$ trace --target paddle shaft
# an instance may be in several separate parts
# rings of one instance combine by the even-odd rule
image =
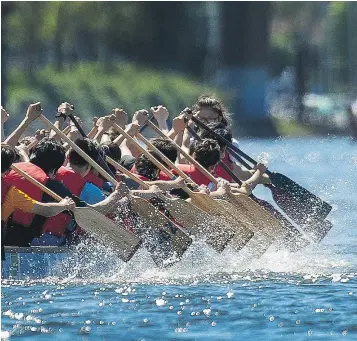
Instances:
[[[117,169],[122,173],[129,177],[132,180],[136,182],[145,189],[149,189],[150,186],[136,176],[124,167],[109,157],[107,155],[105,160]]]
[[[62,199],[60,196],[45,186],[41,183],[25,172],[23,171],[13,164],[11,167],[14,171],[21,175],[30,182],[34,185],[41,189],[44,192],[50,196],[55,200],[57,201],[61,201]]]
[[[83,137],[86,137],[86,135],[84,131],[78,122],[73,115],[74,114],[69,114],[68,116],[74,124]]]
[[[173,144],[177,151],[187,159],[190,163],[194,165],[196,169],[197,169],[212,182],[217,185],[217,179],[209,172],[199,163],[191,156],[187,153],[178,145],[172,140],[170,142]],[[146,123],[160,136],[164,138],[168,137],[155,125],[150,121]]]
[[[113,123],[113,127],[120,133],[129,141],[134,144],[135,144],[136,148],[137,148],[152,162],[169,177],[171,178],[171,179],[175,177],[173,173],[166,167],[163,165],[153,156],[144,148],[131,136],[123,129],[115,123]],[[141,136],[140,134],[137,135]],[[185,177],[187,177],[186,174]]]
[[[232,171],[224,162],[220,160],[219,163],[219,164],[231,177],[234,181],[240,185],[242,185],[242,182]],[[198,134],[190,127],[188,125],[187,129],[194,138],[195,139],[199,141],[202,140]]]
[[[146,123],[152,120],[153,118],[154,120],[154,116],[151,116],[150,119],[149,117],[147,121],[139,130],[140,134],[141,133],[147,128],[148,124]]]
[[[243,152],[232,143],[220,135],[215,132],[197,119],[196,117],[191,117],[192,121],[198,125],[198,126],[207,131],[216,139],[227,145],[228,148],[243,157],[254,165],[258,164],[257,163],[256,161]],[[271,172],[268,170],[266,170],[266,174],[271,175]]]
[[[74,124],[82,136],[86,138],[87,136],[77,120],[75,118],[73,115],[74,114],[69,114],[68,116]],[[99,153],[98,154],[98,160],[100,164],[101,167],[113,177],[115,177],[111,170],[103,159]]]
[[[71,140],[59,129],[52,124],[47,118],[42,115],[41,114],[40,119],[45,125],[46,125],[53,130],[66,142],[84,159],[95,169],[106,179],[111,182],[115,185],[119,184],[118,183],[117,180],[96,163],[98,162],[94,160],[88,155]]]
[[[266,170],[266,173],[270,178],[275,187],[271,189],[275,195],[274,199],[283,210],[295,221],[300,224],[304,224],[308,222],[310,216],[321,220],[325,219],[328,214],[332,210],[332,206],[321,199],[283,174],[272,172]],[[198,125],[198,126],[207,131],[213,136],[227,145],[230,150],[240,155],[255,166],[257,162],[231,143],[218,134],[201,122],[196,117],[192,117],[192,121]],[[280,195],[284,196],[283,200],[278,199]],[[287,205],[286,198],[291,202]]]

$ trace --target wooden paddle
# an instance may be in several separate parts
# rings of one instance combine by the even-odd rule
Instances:
[[[281,239],[286,237],[287,232],[277,219],[263,209],[255,202],[247,196],[243,195],[237,195],[231,194],[229,198],[235,206],[229,208],[228,213],[232,215],[232,219],[245,222],[246,224],[250,224],[249,227],[255,234],[253,241],[259,240],[260,247],[259,248],[261,252],[265,252],[267,247],[277,238]],[[188,154],[180,148],[177,144],[172,141],[173,144],[182,155],[208,178],[217,185],[217,179]],[[147,122],[149,126],[162,137],[167,137],[164,133],[151,122]],[[222,211],[223,210],[227,210],[229,204],[225,201],[220,201]],[[264,229],[259,228],[262,224],[263,221],[266,224]]]
[[[206,235],[206,242],[216,250],[221,252],[227,244],[232,238],[235,233],[228,227],[224,229],[211,228],[211,224],[207,224],[206,229],[202,230],[202,223],[195,225],[191,223],[187,226],[192,226],[195,230],[196,233],[202,233]],[[197,211],[198,218],[203,218],[202,211],[213,213],[212,201],[209,201],[210,197],[202,193],[197,193],[193,192],[186,187],[184,189],[195,202],[193,202],[194,206],[185,204],[181,201],[177,201],[176,204],[180,204],[181,212],[177,211],[177,220],[179,221],[183,218],[184,210],[187,218],[187,210],[189,209],[195,213]],[[170,178],[174,180],[175,175],[163,165],[151,154],[120,127],[115,122],[112,126],[116,129],[132,143],[134,143],[139,150],[152,162]],[[175,165],[153,146],[152,148],[170,167]],[[252,237],[252,233],[250,231],[246,231],[246,233],[241,236],[242,243],[241,247]],[[179,171],[179,175],[184,179],[191,181],[185,173]],[[175,210],[176,210],[171,203],[170,207]],[[202,209],[196,211],[196,207]],[[218,215],[222,215],[221,210]],[[140,139],[144,137],[140,135]],[[205,214],[204,217],[208,218]]]
[[[177,224],[171,221],[172,217],[168,211],[164,209],[164,215],[157,214],[162,212],[160,212],[161,203],[156,201],[156,205],[151,199],[150,205],[149,202],[139,197],[131,196],[131,205],[139,215],[144,217],[146,221],[153,225],[156,220],[156,226],[162,223],[166,230],[160,230],[160,235],[165,237],[165,242],[162,243],[163,238],[155,238],[154,234],[146,231],[136,229],[141,235],[145,234],[146,238],[144,244],[154,257],[153,258],[155,262],[158,266],[166,266],[171,265],[182,257],[183,254],[191,244],[192,240],[185,232],[181,230]],[[85,133],[73,115],[69,115],[70,118],[74,123],[83,137],[86,137]],[[101,163],[105,165],[107,169],[110,169],[105,161],[99,155]],[[174,256],[171,255],[172,251],[170,246],[173,246],[174,250]],[[160,243],[160,249],[159,251],[156,244]],[[155,245],[151,245],[153,241]],[[166,222],[163,217],[163,216],[166,218]]]
[[[235,233],[234,244],[235,250],[239,250],[253,237],[254,233],[243,222],[239,220],[235,213],[237,208],[225,201],[220,206],[220,202],[213,199],[209,196],[203,193],[192,192],[191,190],[187,188],[183,188],[190,197],[193,204],[210,214],[217,216],[224,221],[223,229],[229,228],[233,228]],[[136,136],[161,158],[161,160],[173,169],[184,179],[189,179],[189,177],[183,172],[170,160],[146,139],[140,133]],[[159,169],[163,168],[160,162],[159,162],[147,151],[145,151],[145,155],[156,164]],[[173,173],[169,177],[174,178],[175,177]],[[215,233],[222,233],[220,230]]]
[[[127,231],[122,227],[99,212],[89,207],[76,207],[73,212],[75,220],[76,220],[79,226],[84,227],[84,229],[105,245],[110,245],[118,256],[124,261],[128,262],[141,245],[140,239],[132,233]],[[25,172],[17,167],[13,163],[12,169],[33,184],[49,195],[58,202],[63,199],[54,192],[42,184]]]
[[[286,176],[280,173],[267,171],[266,172],[269,176],[274,187],[271,187],[274,199],[277,203],[287,214],[293,220],[302,225],[306,223],[311,219],[318,220],[324,220],[331,210],[332,206],[322,200],[315,195]],[[258,164],[257,162],[228,141],[201,122],[196,117],[192,117],[192,121],[196,123],[198,126],[207,131],[213,136],[226,144],[229,149],[232,150],[254,165]],[[278,192],[273,190],[276,188],[280,191]]]
[[[289,241],[289,244],[295,251],[309,244],[306,238],[302,239],[302,234],[279,212],[270,204],[255,197],[251,198],[256,201],[269,211],[281,221],[282,221],[283,225],[287,226],[292,233],[291,237],[296,239],[297,243],[294,247]],[[304,224],[300,226],[303,231],[307,233],[308,236],[312,238],[314,242],[319,242],[325,237],[332,227],[331,222],[327,220],[325,221],[318,221],[315,219],[310,222]],[[273,197],[278,206],[286,213],[287,209],[288,210],[292,208],[288,205],[294,205],[294,202],[291,202],[288,197],[281,192],[278,188],[273,185],[264,185],[272,191]],[[239,162],[248,169],[253,169],[249,164],[236,153],[228,148],[229,155],[230,154]]]
[[[201,239],[204,238],[207,244],[213,248],[218,252],[222,252],[234,235],[233,231],[225,228],[222,233],[217,227],[223,225],[223,221],[207,213],[199,208],[184,200],[177,198],[169,198],[163,195],[158,195],[157,198],[162,201],[178,223],[189,229],[192,233],[194,235]],[[143,189],[148,189],[150,186],[125,168],[110,158],[106,157],[107,162],[114,166],[118,170],[140,185]]]
[[[270,204],[263,200],[259,199],[252,194],[249,197],[274,216],[287,230],[287,234],[285,238],[280,243],[279,247],[283,246],[292,252],[295,252],[306,246],[310,244],[308,240],[304,238],[300,231],[294,226],[279,212]],[[235,182],[241,186],[242,182],[223,161],[219,161],[219,164]],[[203,139],[190,127],[186,127],[195,140],[199,141]],[[248,164],[248,169],[252,169]]]
[[[154,223],[156,218],[157,224],[148,225],[157,230],[161,237],[165,237],[165,239],[155,236],[156,239],[150,238],[142,240],[149,251],[154,261],[159,267],[171,265],[178,261],[182,255],[192,243],[192,240],[182,229],[167,218],[157,209],[144,200],[137,198],[141,203],[140,207],[144,207],[146,204],[146,210],[141,210],[137,213],[145,220]],[[96,170],[106,179],[114,185],[118,184],[117,180],[109,174],[101,167],[88,155],[56,127],[45,117],[41,114],[40,118],[43,123],[53,130]],[[165,248],[165,252],[160,253],[155,250],[155,246],[158,243]],[[173,237],[178,240],[170,240],[170,237]],[[166,223],[163,225],[160,223],[164,220]],[[156,252],[150,252],[150,250],[154,251]],[[151,245],[153,242],[155,245]],[[171,255],[168,258],[167,255]],[[160,249],[164,250],[163,247]]]

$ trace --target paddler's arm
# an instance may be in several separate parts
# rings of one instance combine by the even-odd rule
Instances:
[[[56,121],[54,122],[54,126],[60,130],[62,131],[63,129],[64,123],[66,120],[68,115],[72,113],[74,109],[73,105],[72,105],[67,102],[65,102],[60,104],[57,110]],[[57,133],[53,130],[51,130],[49,137],[51,139],[57,140],[59,141],[61,140]]]
[[[66,198],[57,203],[42,203],[35,200],[30,197],[25,193],[12,186],[6,195],[2,204],[1,210],[2,216],[2,220],[6,221],[16,208],[24,212],[28,213],[32,213],[48,217],[54,216],[66,210],[70,210],[74,209],[75,205],[74,201],[70,198]]]
[[[127,155],[131,155],[135,158],[135,155],[140,155],[140,151],[133,145],[122,135],[120,135],[112,142],[117,144],[120,148],[122,153],[122,156]],[[125,132],[129,134],[130,136],[134,138],[137,133],[139,132],[140,128],[140,126],[137,121],[135,121],[127,126],[125,130]]]
[[[1,106],[1,141],[4,141],[5,139],[4,127],[4,123],[8,120],[10,116],[6,109]]]
[[[164,181],[165,180],[147,181],[144,182],[150,186],[156,186],[162,191],[169,191],[173,189],[183,188],[185,185],[185,181],[183,178],[179,177],[174,180]]]
[[[89,139],[93,139],[96,134],[98,130],[97,124],[98,118],[99,117],[95,117],[92,119],[93,125],[93,126],[89,133],[88,132],[87,136]]]
[[[40,105],[40,102],[34,104],[30,104],[28,108],[24,119],[20,124],[7,138],[4,142],[5,143],[13,147],[15,147],[22,134],[24,133],[31,123],[35,120],[41,115],[43,111],[42,109],[38,110],[38,105]]]
[[[169,113],[166,107],[159,105],[160,106],[152,107],[150,109],[154,117],[158,123],[158,125],[161,131],[165,134],[166,134],[169,132],[167,124],[167,120],[169,116]]]
[[[36,202],[36,203],[33,208],[32,213],[39,215],[41,215],[47,217],[51,217],[56,215],[64,211],[69,210],[73,210],[75,207],[75,203],[72,199],[67,197],[67,198],[62,199],[60,202],[56,203],[46,203]]]
[[[248,180],[244,181],[240,187],[241,188],[233,189],[232,190],[233,193],[239,193],[249,195],[251,194],[256,185],[260,183],[261,177],[265,172],[267,168],[264,164],[260,163],[258,163],[255,168],[257,168],[255,172]]]
[[[98,120],[98,127],[97,132],[94,137],[94,141],[95,140],[99,143],[101,143],[101,139],[103,135],[112,125],[115,119],[115,116],[113,115],[109,116],[107,116],[103,117]]]
[[[174,118],[172,122],[172,128],[168,135],[167,136],[173,140],[177,145],[181,147],[183,143],[183,139],[185,130],[188,124],[188,119],[186,114],[181,112],[180,116]],[[181,153],[178,153],[177,163],[185,163],[186,159],[183,157]]]
[[[129,193],[134,196],[137,196],[144,199],[148,200],[156,196],[160,196],[163,192],[158,186],[154,185],[151,185],[149,189],[143,190],[133,190]]]
[[[233,172],[240,180],[245,181],[249,179],[255,173],[255,169],[249,170],[243,170],[241,166],[235,163],[233,163]],[[264,173],[260,178],[260,184],[269,184],[271,183],[270,179],[268,175]]]
[[[120,182],[116,187],[114,192],[110,194],[107,198],[98,203],[91,205],[87,205],[90,207],[103,214],[108,214],[112,212],[119,204],[119,200],[123,198],[129,194],[130,192],[127,186],[122,182]]]

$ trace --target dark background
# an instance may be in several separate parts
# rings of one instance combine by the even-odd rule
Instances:
[[[13,116],[7,127],[17,124],[29,102],[42,101],[47,116],[51,116],[59,103],[63,101],[74,102],[79,115],[89,124],[91,116],[108,114],[113,107],[122,107],[131,114],[136,110],[159,104],[165,104],[172,115],[176,115],[185,107],[193,104],[201,93],[215,93],[225,101],[234,115],[234,130],[239,135],[270,136],[284,134],[349,133],[345,106],[357,95],[357,4],[351,2],[135,2],[2,2],[2,103]]]

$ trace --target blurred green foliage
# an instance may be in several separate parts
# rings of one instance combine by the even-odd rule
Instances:
[[[59,103],[66,100],[74,102],[80,115],[84,118],[108,113],[112,107],[122,107],[132,114],[135,110],[162,103],[175,115],[186,106],[194,103],[198,96],[205,92],[217,92],[212,86],[203,84],[205,65],[208,56],[209,30],[210,25],[206,2],[198,2],[72,1],[10,1],[2,3],[2,79],[5,91],[6,106],[14,116],[23,112],[29,103],[40,100],[48,111],[55,110]],[[299,41],[304,41],[303,51],[307,90],[311,92],[314,86],[326,91],[320,75],[325,75],[330,84],[327,90],[338,91],[347,87],[352,60],[357,60],[357,48],[351,48],[351,41],[356,42],[356,26],[351,11],[357,15],[356,5],[351,2],[299,2],[277,1],[271,3],[270,18],[273,27],[270,38],[270,55],[269,64],[272,76],[278,76],[286,66],[296,66],[296,58]],[[233,32],[235,26],[225,17],[222,8],[224,2],[217,2],[221,14],[220,23]],[[226,100],[233,99],[234,94],[219,94]],[[216,55],[222,55],[224,45],[220,44]],[[211,70],[213,80],[217,70]],[[223,66],[217,60],[217,67]],[[237,31],[237,39],[242,39]],[[254,43],[247,40],[244,44]]]
[[[14,115],[24,113],[29,103],[42,102],[46,114],[54,114],[57,105],[63,101],[67,101],[75,105],[77,114],[89,125],[90,117],[107,115],[112,108],[118,107],[123,108],[131,115],[137,110],[144,108],[148,109],[152,106],[162,104],[167,107],[171,115],[176,116],[187,106],[193,105],[201,93],[210,93],[214,92],[219,95],[214,89],[179,74],[174,74],[136,66],[132,64],[126,64],[120,63],[113,65],[110,72],[98,63],[85,62],[74,66],[64,71],[58,71],[52,66],[47,66],[37,72],[31,82],[19,69],[12,69],[10,73],[7,106],[8,111]]]

